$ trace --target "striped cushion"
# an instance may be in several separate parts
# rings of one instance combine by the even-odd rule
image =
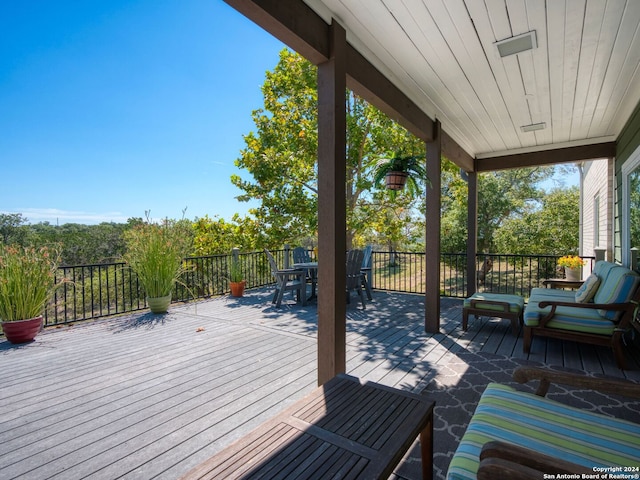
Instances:
[[[640,425],[575,408],[531,394],[517,391],[507,386],[493,383],[488,385],[480,400],[479,404],[450,464],[447,476],[448,480],[463,479],[475,479],[482,447],[487,441],[498,440],[521,446],[591,468],[597,466],[640,466]]]
[[[613,266],[609,266],[604,273],[605,276],[600,276],[601,283],[593,299],[593,303],[624,303],[630,300],[640,284],[640,275],[624,267],[613,264]],[[607,319],[617,321],[622,313],[618,312],[602,310],[598,310],[601,316]]]
[[[471,300],[484,300],[502,302],[509,304],[509,311],[513,313],[519,313],[524,308],[524,298],[518,295],[485,293],[476,293],[464,300],[463,305],[464,308],[471,308]],[[502,311],[502,306],[490,304],[476,304],[475,308],[484,310],[495,311]]]
[[[551,328],[603,335],[612,335],[615,328],[615,323],[610,320],[604,318],[597,312],[599,310],[574,307],[557,307],[555,317],[546,325]],[[552,301],[575,302],[575,292],[556,289],[537,288],[533,288],[531,292],[531,296],[523,315],[523,320],[525,325],[531,327],[538,326],[541,318],[547,315],[551,307],[547,307],[543,309],[538,306],[538,303],[544,300]]]
[[[601,282],[600,278],[593,272],[584,282],[582,286],[576,291],[575,296],[575,301],[579,303],[585,303],[590,302],[593,298]]]
[[[611,269],[616,267],[620,265],[610,262],[602,260],[597,262],[596,263],[593,271],[598,277],[602,279],[606,278],[608,274]]]

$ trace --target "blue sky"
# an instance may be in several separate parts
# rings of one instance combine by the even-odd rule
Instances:
[[[233,165],[244,145],[243,136],[255,128],[250,113],[263,105],[261,89],[266,71],[275,68],[282,44],[220,0],[80,0],[1,1],[0,7],[0,213],[22,213],[31,222],[69,223],[125,222],[129,217],[142,217],[148,209],[152,218],[180,218],[185,207],[187,219],[210,215],[229,219],[236,211],[243,216],[251,205],[234,199],[241,192],[230,183],[231,174],[248,175]],[[577,175],[570,176],[567,183],[577,185]]]
[[[236,212],[244,214],[249,206],[234,199],[241,192],[230,183],[230,175],[242,172],[233,164],[244,144],[242,136],[255,128],[250,113],[263,105],[260,88],[266,71],[275,67],[282,44],[220,0],[171,0],[31,1],[5,1],[0,4],[0,213],[22,213],[32,222],[68,223],[124,222],[131,217],[142,217],[147,209],[153,218],[180,218],[185,207],[187,218],[217,215],[228,219]]]

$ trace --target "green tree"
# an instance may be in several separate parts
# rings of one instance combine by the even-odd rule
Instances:
[[[124,246],[123,233],[134,224],[123,224],[107,222],[96,225],[89,225],[70,223],[59,225],[53,225],[48,222],[43,222],[28,226],[29,230],[28,239],[29,243],[36,245],[58,244],[62,246],[61,256],[63,265],[76,265],[106,263],[117,261],[124,252]]]
[[[541,202],[541,207],[527,212],[521,216],[507,219],[497,232],[495,238],[495,244],[498,251],[516,254],[538,254],[561,255],[578,253],[579,233],[579,204],[580,198],[578,186],[567,189],[555,189],[544,196]]]
[[[0,213],[0,242],[6,245],[15,243],[23,245],[27,231],[23,226],[26,224],[27,220],[21,213],[9,214],[4,214]]]
[[[501,251],[496,244],[496,234],[508,220],[520,217],[538,208],[545,194],[541,184],[553,176],[554,167],[535,167],[484,173],[478,175],[478,251],[488,253]],[[448,169],[443,176],[443,197],[450,197],[443,202],[442,215],[442,250],[452,252],[462,252],[466,250],[467,227],[467,205],[466,198],[468,187],[459,175]]]
[[[193,222],[194,242],[194,248],[193,255],[199,256],[210,255],[229,254],[233,248],[238,248],[242,251],[252,251],[269,245],[265,242],[257,223],[249,217],[241,217],[236,214],[230,222],[216,216],[212,218],[208,217],[198,218]]]
[[[280,54],[280,61],[273,71],[267,72],[263,86],[264,108],[252,112],[257,131],[244,136],[246,146],[236,164],[250,173],[252,180],[244,179],[237,175],[232,177],[232,182],[245,193],[237,198],[242,201],[258,199],[262,204],[250,212],[272,244],[300,243],[317,233],[317,85],[316,68],[300,56],[285,49]],[[370,226],[371,216],[362,214],[362,209],[373,202],[382,200],[383,196],[373,197],[373,168],[377,159],[397,150],[419,154],[424,152],[424,144],[411,136],[408,132],[361,98],[349,91],[345,93],[347,116],[346,185],[347,220],[347,244],[351,247],[357,234]],[[381,215],[391,222],[385,204],[368,212]]]

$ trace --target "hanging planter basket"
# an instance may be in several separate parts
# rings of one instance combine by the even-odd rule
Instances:
[[[396,171],[391,171],[386,174],[385,178],[386,184],[386,188],[392,190],[402,190],[407,182],[408,173],[404,172]]]

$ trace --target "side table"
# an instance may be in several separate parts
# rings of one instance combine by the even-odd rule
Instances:
[[[567,288],[572,289],[576,289],[580,287],[584,283],[582,280],[578,281],[568,280],[564,278],[552,278],[543,280],[543,284],[546,288],[559,289],[563,289]]]
[[[187,473],[181,480],[210,479],[276,479],[289,478],[314,480],[326,478],[371,480],[388,478],[416,438],[420,436],[423,479],[433,479],[433,414],[434,402],[424,396],[370,382],[362,383],[354,377],[342,373]]]

